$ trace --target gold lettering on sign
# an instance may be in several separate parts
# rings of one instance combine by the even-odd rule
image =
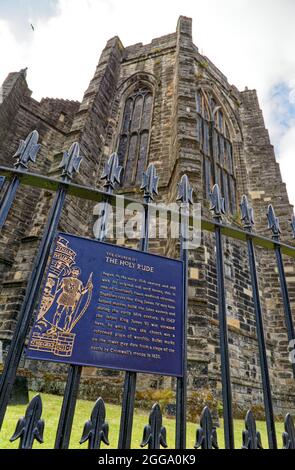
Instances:
[[[94,351],[124,356],[157,360],[161,360],[162,353],[175,353],[176,323],[176,286],[172,284],[155,282],[143,277],[139,278],[131,274],[132,270],[148,273],[154,273],[155,268],[138,262],[136,257],[125,256],[108,250],[105,259],[107,265],[124,267],[122,274],[115,274],[106,270],[101,275],[99,282],[99,292],[97,300],[97,313],[91,348]]]

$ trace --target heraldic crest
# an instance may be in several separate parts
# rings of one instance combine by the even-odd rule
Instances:
[[[57,356],[67,357],[72,355],[75,338],[74,328],[84,315],[89,307],[92,295],[93,288],[92,277],[93,273],[90,274],[87,282],[84,286],[80,278],[81,272],[80,268],[76,265],[75,259],[77,254],[69,245],[69,241],[63,236],[59,235],[54,249],[36,319],[33,332],[30,340],[29,349],[51,353]]]

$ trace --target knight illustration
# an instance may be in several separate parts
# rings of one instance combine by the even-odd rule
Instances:
[[[33,330],[30,342],[30,349],[38,351],[48,352],[55,356],[68,357],[72,355],[76,334],[75,327],[86,313],[91,302],[93,287],[92,278],[93,274],[91,272],[85,285],[81,279],[81,270],[76,263],[77,252],[71,247],[68,239],[61,234],[58,236],[46,279],[34,329]]]
[[[57,307],[54,315],[51,329],[47,332],[52,335],[59,328],[68,333],[73,327],[74,320],[74,315],[83,297],[92,287],[92,277],[89,278],[86,285],[84,287],[82,282],[79,278],[81,272],[79,267],[75,266],[71,269],[70,275],[62,278],[57,288],[56,295],[59,295],[56,301]]]

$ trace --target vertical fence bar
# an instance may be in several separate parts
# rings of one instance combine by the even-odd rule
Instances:
[[[182,355],[182,377],[177,377],[176,396],[176,424],[175,447],[177,449],[186,449],[186,413],[187,391],[187,342],[188,290],[188,246],[189,238],[188,234],[189,218],[189,204],[193,204],[192,197],[192,190],[187,175],[183,175],[178,186],[178,191],[177,200],[181,202],[180,243],[180,258],[183,262],[183,294],[184,298],[183,311],[183,333],[182,342],[183,346]]]
[[[5,183],[5,177],[0,175],[0,195],[1,197],[1,193]]]
[[[133,421],[137,374],[138,373],[131,371],[126,371],[125,375],[123,391],[121,416],[120,425],[118,445],[118,449],[130,449],[131,445]],[[144,192],[144,198],[145,204],[144,208],[142,234],[139,249],[145,252],[148,250],[149,234],[149,204],[154,199],[154,195],[158,193],[158,176],[156,176],[156,170],[155,166],[151,164],[143,175],[141,188]]]
[[[255,255],[253,241],[249,235],[247,239],[248,256],[251,280],[255,317],[258,346],[261,372],[263,392],[265,411],[269,448],[273,449],[277,449],[277,444],[274,420],[273,406],[272,403],[271,390],[268,366],[265,340],[261,306],[257,273]],[[241,206],[242,220],[244,225],[244,229],[251,233],[254,222],[253,217],[253,210],[249,205],[245,194],[242,199]]]
[[[218,449],[218,442],[216,428],[213,423],[212,415],[208,406],[205,406],[201,414],[200,421],[200,426],[201,427],[197,428],[196,437],[194,448],[199,449],[197,448],[206,449]]]
[[[140,445],[142,447],[148,446],[149,450],[159,449],[162,447],[167,448],[166,435],[166,428],[162,424],[162,412],[160,407],[158,403],[155,403],[152,408],[151,412],[149,416],[149,424],[144,427],[143,436],[142,441]]]
[[[109,445],[108,434],[109,436],[109,426],[107,421],[105,421],[106,415],[105,403],[101,397],[97,399],[97,400],[91,412],[91,415],[89,420],[85,422],[85,423],[81,439],[80,440],[80,444],[82,444],[88,440],[88,449],[100,449],[102,441],[105,445]]]
[[[246,450],[259,449],[263,449],[262,445],[260,432],[258,432],[256,427],[256,423],[252,410],[248,410],[246,415],[245,422],[245,430],[242,431],[242,449]]]
[[[67,191],[67,184],[72,178],[74,173],[78,171],[82,157],[79,156],[79,147],[78,143],[73,143],[69,151],[65,153],[59,168],[63,168],[62,179],[56,194],[44,232],[38,252],[34,262],[31,275],[26,289],[26,293],[7,355],[0,382],[0,428],[1,428],[12,389],[21,356],[36,302],[53,240],[59,222]]]
[[[20,180],[18,176],[14,176],[10,182],[7,188],[0,205],[0,231],[1,231],[4,225],[13,202],[18,188],[20,183]]]
[[[130,371],[126,371],[125,375],[123,391],[122,404],[120,424],[118,445],[118,449],[130,449],[131,445],[133,423],[133,419],[136,387],[137,373]]]
[[[71,364],[69,367],[68,372],[66,385],[63,397],[63,400],[59,420],[56,436],[54,448],[57,449],[67,449],[69,446],[70,439],[73,421],[78,393],[80,379],[82,370],[82,366],[76,366]]]
[[[275,252],[278,270],[281,291],[283,302],[285,318],[288,340],[289,342],[295,339],[294,327],[287,284],[285,275],[281,249],[279,244],[275,244]],[[280,238],[281,231],[279,225],[279,221],[275,214],[274,210],[272,205],[269,205],[267,214],[268,218],[269,226],[272,232],[272,236],[273,240],[279,242]],[[295,363],[292,364],[293,377],[295,378]]]
[[[284,427],[285,431],[282,433],[283,445],[283,449],[295,449],[295,428],[293,420],[289,412],[285,417],[284,423]]]
[[[40,148],[38,141],[39,136],[38,132],[35,130],[29,134],[25,140],[21,140],[18,149],[12,157],[18,159],[14,165],[16,169],[20,169],[24,171],[28,169],[28,164],[30,161],[35,162],[37,154]],[[1,231],[15,197],[17,190],[19,186],[20,182],[19,176],[15,175],[10,182],[2,199],[0,203],[0,231]],[[1,191],[1,184],[0,189]]]
[[[216,253],[217,290],[218,296],[219,326],[220,344],[221,366],[222,391],[223,401],[224,428],[225,446],[228,450],[234,448],[234,431],[233,424],[232,401],[230,366],[229,358],[228,339],[226,305],[226,298],[224,280],[223,249],[222,248],[222,237],[220,227],[216,224],[215,231]],[[222,221],[222,216],[225,212],[224,205],[224,200],[221,196],[219,187],[216,183],[213,187],[211,195],[211,206],[210,208],[213,212],[213,217],[216,222],[221,223]]]
[[[68,371],[67,380],[60,415],[56,436],[55,445],[55,449],[67,449],[69,445],[72,428],[80,381],[82,370],[82,366],[74,365],[70,364]],[[102,175],[100,179],[105,180],[104,186],[106,191],[110,196],[112,194],[116,183],[120,184],[122,168],[118,163],[118,158],[117,154],[113,153],[106,164]],[[105,239],[107,232],[107,226],[109,214],[109,200],[107,196],[103,204],[102,213],[98,238],[100,242]]]
[[[294,240],[295,238],[295,215],[293,214],[292,214],[290,226],[291,226],[293,237]]]
[[[44,428],[45,424],[43,419],[41,419],[42,413],[42,400],[40,395],[36,395],[31,401],[27,407],[26,411],[25,416],[19,419],[17,423],[16,428],[14,433],[10,439],[10,442],[14,442],[18,439],[20,440],[19,445],[19,449],[32,449],[34,441],[36,440],[40,443],[43,443],[43,436]]]

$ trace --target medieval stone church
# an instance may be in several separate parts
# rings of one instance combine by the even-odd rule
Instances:
[[[266,216],[267,205],[272,203],[280,220],[283,241],[294,246],[290,224],[292,210],[263,118],[255,89],[239,91],[209,59],[201,54],[192,39],[192,22],[190,18],[179,17],[176,32],[152,40],[151,44],[124,47],[118,37],[110,39],[103,50],[95,72],[81,102],[50,98],[44,98],[39,102],[32,98],[26,79],[26,70],[10,73],[3,84],[0,108],[0,165],[13,166],[12,158],[21,139],[34,129],[38,130],[42,147],[36,162],[29,167],[31,171],[55,177],[62,153],[75,141],[79,142],[83,161],[76,182],[98,188],[102,185],[100,178],[104,163],[112,152],[116,151],[124,168],[124,180],[117,192],[137,199],[142,198],[139,189],[143,170],[152,162],[156,167],[159,177],[159,202],[175,202],[179,178],[186,172],[193,188],[195,202],[201,203],[203,217],[210,219],[209,191],[217,182],[225,199],[225,223],[241,227],[239,205],[242,195],[246,194],[254,209],[255,231],[261,235],[270,236]],[[4,350],[11,337],[25,291],[27,281],[53,197],[51,192],[25,186],[19,190],[0,239],[0,337]],[[250,277],[245,244],[226,238],[224,242],[226,293],[230,357],[234,404],[245,411],[250,404],[262,404],[261,378]],[[201,246],[189,254],[189,276],[188,385],[190,391],[211,390],[220,397],[220,360],[214,238],[213,234],[203,233]],[[288,344],[274,252],[256,250],[268,359],[276,413],[294,410],[295,390],[291,366],[288,360]],[[122,391],[123,375],[119,372],[84,367],[80,395],[91,398],[118,399]],[[66,368],[23,361],[19,373],[27,376],[31,388],[59,393],[63,392]],[[94,203],[68,197],[60,226],[61,230],[85,236],[92,236]],[[174,387],[173,378],[141,375],[137,387]],[[177,247],[165,241],[151,240],[150,251],[178,258]],[[291,258],[286,260],[285,268],[293,310],[295,305],[295,267]],[[54,71],[65,74],[66,70]]]

